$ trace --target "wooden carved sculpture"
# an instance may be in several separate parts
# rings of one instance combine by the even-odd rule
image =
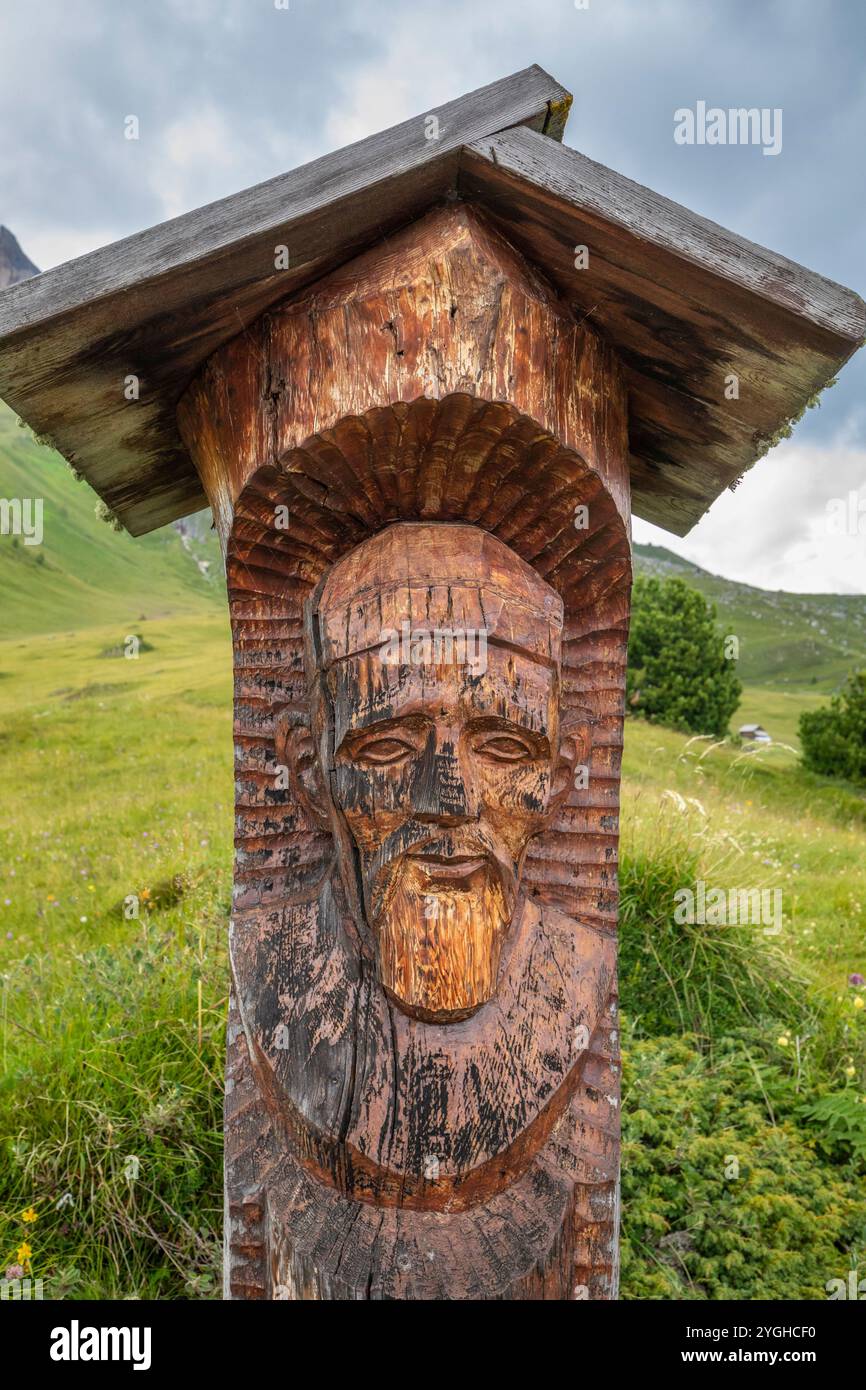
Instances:
[[[559,143],[571,97],[535,66],[281,177],[4,291],[0,304],[0,392],[40,434],[50,438],[135,536],[209,504],[225,550],[235,663],[236,845],[226,1108],[226,1297],[240,1299],[613,1299],[617,1294],[619,1099],[615,961],[619,780],[630,581],[630,510],[682,535],[779,435],[864,340],[866,311],[858,296],[677,206]]]
[[[404,1297],[568,1296],[611,1289],[616,1146],[615,947],[602,921],[568,916],[540,886],[542,867],[524,876],[528,848],[556,821],[591,753],[592,715],[562,704],[562,599],[513,551],[477,526],[399,523],[365,541],[329,570],[306,604],[308,709],[289,706],[275,716],[275,756],[288,768],[294,801],[328,837],[321,878],[287,905],[237,913],[232,954],[253,1082],[263,1102],[255,1123],[293,1155],[264,1186],[273,1288],[301,1297],[310,1286],[357,1295],[370,1287]]]
[[[204,477],[244,480],[226,525],[236,665],[238,852],[232,946],[234,991],[227,1143],[230,1295],[296,1298],[613,1298],[616,1288],[618,1121],[615,961],[617,800],[629,576],[623,387],[611,352],[564,315],[542,280],[469,209],[459,205],[430,216],[276,311],[213,359],[182,401],[180,419]],[[264,438],[274,462],[255,459]]]

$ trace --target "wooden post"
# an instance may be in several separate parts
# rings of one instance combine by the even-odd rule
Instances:
[[[237,824],[226,1152],[227,1296],[247,1298],[615,1298],[619,1086],[615,952],[617,819],[630,568],[626,401],[616,354],[563,310],[541,277],[470,209],[458,203],[430,215],[263,317],[213,356],[182,398],[178,420],[226,543],[235,661]]]

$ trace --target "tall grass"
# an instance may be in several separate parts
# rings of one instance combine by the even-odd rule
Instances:
[[[118,940],[66,956],[28,955],[6,974],[1,1021],[3,1058],[0,1104],[3,1178],[0,1182],[0,1257],[13,1264],[23,1241],[29,1242],[32,1274],[45,1279],[48,1297],[203,1297],[218,1291],[221,1235],[222,1085],[226,999],[225,916],[213,899],[213,885],[205,885],[164,923],[158,917],[117,924]],[[25,1224],[22,1213],[34,1209],[37,1220]]]
[[[700,878],[709,886],[731,884],[733,852],[710,836],[698,802],[691,808],[680,798],[685,810],[678,810],[671,800],[640,807],[625,818],[620,883],[620,971],[623,1006],[636,1026],[651,1035],[690,1033],[709,1045],[712,1040],[748,1025],[795,1028],[814,1025],[814,1006],[805,1003],[805,979],[758,925],[736,924],[721,926],[675,921],[676,895],[682,888],[694,891]]]

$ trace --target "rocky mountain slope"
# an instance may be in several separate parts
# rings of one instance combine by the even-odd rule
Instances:
[[[23,252],[15,236],[7,227],[0,225],[0,290],[36,275],[40,273],[39,269]]]

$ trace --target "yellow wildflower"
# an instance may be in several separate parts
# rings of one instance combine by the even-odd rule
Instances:
[[[32,1205],[22,1212],[22,1220],[26,1223],[34,1223],[37,1219],[37,1213],[34,1207]]]
[[[25,1262],[29,1261],[32,1255],[32,1250],[28,1242],[23,1242],[18,1248],[16,1257],[19,1264],[25,1264]]]

